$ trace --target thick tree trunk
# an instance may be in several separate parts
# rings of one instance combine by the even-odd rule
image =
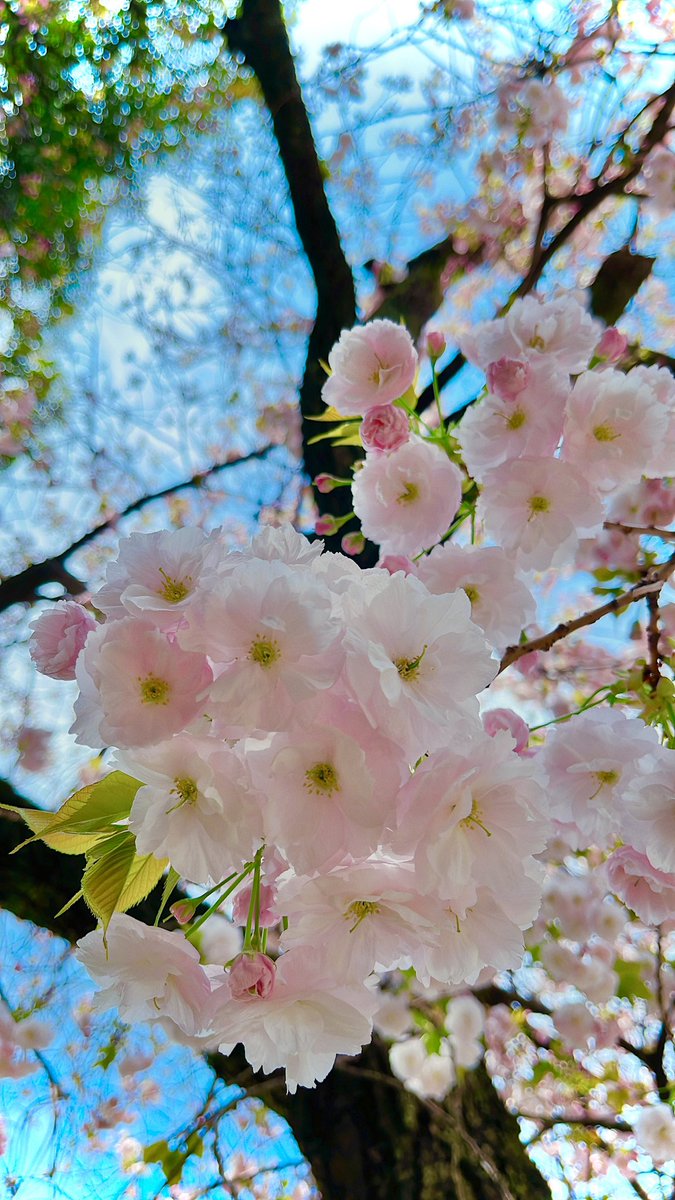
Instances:
[[[286,1095],[281,1078],[276,1088],[263,1085],[265,1102],[287,1120],[325,1200],[551,1200],[548,1186],[526,1155],[518,1135],[517,1120],[506,1112],[483,1066],[469,1073],[443,1103],[425,1102],[407,1092],[390,1071],[386,1047],[376,1038],[357,1059],[340,1059],[327,1079],[312,1090],[301,1089],[293,1096]],[[247,1069],[238,1049],[228,1059],[216,1054],[210,1061],[219,1075],[254,1091],[261,1078]]]

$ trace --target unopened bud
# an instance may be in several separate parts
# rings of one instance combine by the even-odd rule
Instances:
[[[605,330],[596,348],[595,355],[607,362],[615,362],[620,360],[625,353],[628,346],[628,338],[615,327],[611,326]]]
[[[181,925],[188,924],[192,919],[194,915],[196,905],[192,902],[188,901],[180,901],[175,903],[171,906],[170,910],[176,921]]]
[[[314,485],[320,493],[325,494],[332,492],[336,485],[335,477],[329,474],[323,473],[316,476],[314,480]]]
[[[354,557],[359,555],[365,549],[365,538],[360,531],[345,534],[342,539],[341,544],[342,551],[347,555]]]
[[[439,331],[432,331],[427,334],[426,344],[428,355],[433,363],[442,356],[446,349],[447,342],[444,335]]]
[[[229,972],[229,981],[231,994],[234,999],[245,999],[250,996],[265,999],[272,993],[275,981],[276,969],[274,961],[264,954],[257,952],[255,953],[244,953],[236,958]]]
[[[315,525],[315,531],[318,536],[331,536],[336,534],[340,527],[335,518],[330,515],[323,515],[317,518]]]

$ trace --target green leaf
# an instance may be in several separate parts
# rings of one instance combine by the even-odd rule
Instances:
[[[43,810],[0,804],[0,808],[14,813],[20,816],[34,835],[44,841],[50,848],[65,854],[84,854],[100,839],[101,834],[79,834],[61,833],[45,834],[45,830],[52,824],[55,814]],[[13,854],[35,838],[28,838],[12,851]]]
[[[94,784],[79,790],[66,800],[56,813],[34,815],[36,810],[31,810],[30,819],[24,810],[18,810],[35,833],[28,841],[40,839],[58,849],[70,843],[54,844],[53,834],[82,834],[96,842],[118,822],[127,819],[135,795],[142,783],[121,772],[116,771]],[[70,844],[79,848],[66,851],[72,853],[87,852],[92,843],[88,844],[82,842]]]
[[[170,867],[166,877],[163,890],[160,904],[154,924],[158,926],[172,892],[173,892],[181,878],[178,872],[172,867]]]
[[[308,419],[312,421],[338,423],[344,421],[344,414],[339,413],[334,407],[328,406],[321,414],[308,416]]]
[[[349,420],[344,421],[330,429],[316,435],[308,440],[309,445],[315,444],[321,441],[335,438],[350,437],[354,437],[358,440],[352,444],[361,444],[361,440],[358,434],[358,430],[360,426],[360,421]]]
[[[84,898],[94,914],[101,920],[105,932],[115,912],[125,912],[146,897],[160,879],[167,865],[167,860],[159,860],[152,855],[137,856],[134,836],[128,831],[121,831],[98,844],[89,856],[82,882]]]

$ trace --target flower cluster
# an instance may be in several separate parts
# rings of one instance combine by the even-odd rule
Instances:
[[[413,966],[419,978],[458,985],[474,982],[483,968],[516,967],[523,953],[523,931],[538,913],[541,870],[535,860],[545,841],[542,786],[534,763],[516,752],[509,731],[488,735],[479,718],[478,694],[493,678],[497,666],[463,591],[436,579],[433,593],[414,575],[367,570],[286,528],[263,530],[243,552],[227,552],[218,537],[191,531],[130,536],[92,603],[107,619],[93,630],[69,607],[46,613],[35,625],[32,654],[46,673],[67,675],[74,669],[79,686],[73,732],[85,746],[113,745],[113,765],[137,783],[127,823],[139,855],[166,861],[185,880],[209,891],[214,909],[231,896],[234,921],[242,925],[241,953],[203,965],[196,946],[200,914],[185,931],[148,928],[122,912],[80,943],[80,956],[101,987],[98,1004],[116,1004],[129,1020],[160,1018],[178,1037],[227,1049],[241,1040],[251,1063],[267,1072],[284,1065],[290,1088],[324,1078],[337,1054],[355,1054],[370,1037],[378,1000],[373,973]],[[178,921],[191,922],[198,900],[176,906]],[[505,884],[515,877],[523,880],[515,893]]]

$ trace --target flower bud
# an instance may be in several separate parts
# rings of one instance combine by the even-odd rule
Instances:
[[[486,374],[489,391],[501,399],[506,401],[515,399],[526,387],[530,378],[530,366],[527,361],[503,357],[488,365]]]
[[[315,531],[318,536],[331,536],[336,534],[339,529],[339,525],[335,518],[330,515],[324,514],[317,518],[315,525]]]
[[[426,345],[429,357],[433,363],[442,356],[446,349],[446,340],[444,335],[439,331],[432,331],[427,334]]]
[[[625,353],[628,346],[628,340],[626,336],[619,331],[616,327],[610,326],[604,332],[596,348],[595,352],[596,356],[608,362],[616,362],[620,360]]]
[[[234,962],[229,973],[229,981],[231,994],[234,999],[245,999],[249,996],[264,999],[271,995],[274,987],[276,969],[275,964],[265,953],[242,953]]]
[[[319,473],[314,480],[314,484],[318,491],[323,494],[327,494],[333,491],[337,483],[335,477],[326,473]]]
[[[394,405],[373,405],[363,418],[360,430],[361,439],[367,451],[375,451],[388,452],[394,451],[408,442],[410,433],[408,417],[404,410]]]
[[[181,925],[187,924],[191,921],[195,911],[195,903],[190,901],[179,901],[170,906],[170,910],[176,921]]]
[[[361,531],[344,534],[341,543],[341,548],[344,554],[354,557],[359,555],[365,549],[365,539]]]

